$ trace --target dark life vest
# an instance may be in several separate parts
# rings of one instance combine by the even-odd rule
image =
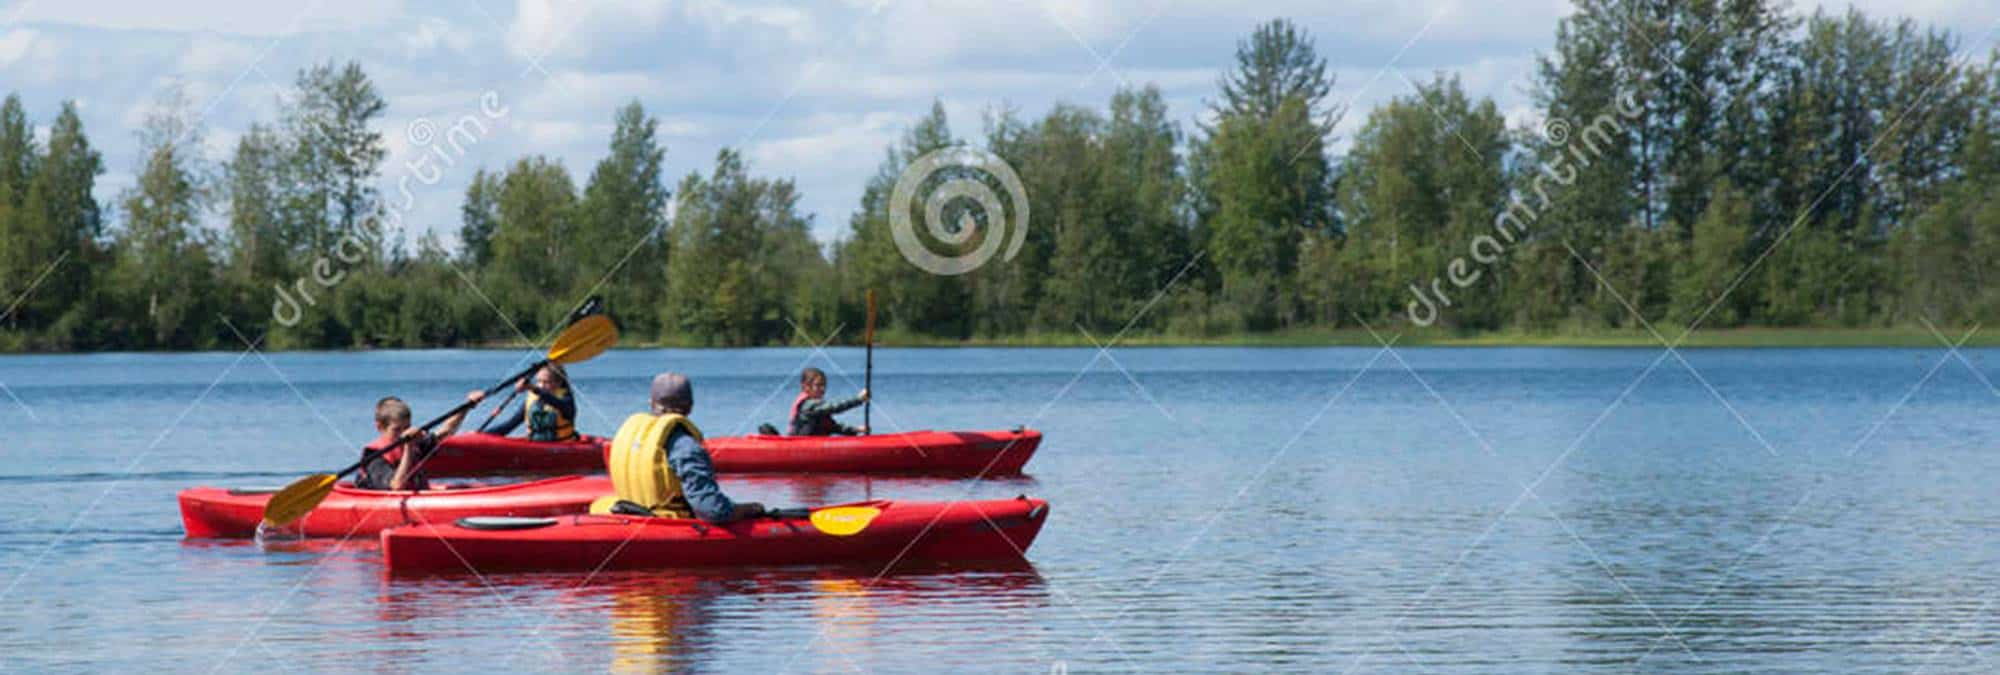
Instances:
[[[536,441],[547,442],[576,440],[577,436],[572,420],[565,416],[554,406],[542,401],[537,393],[530,391],[524,402],[524,417],[529,429],[529,439]],[[552,393],[567,394],[566,390]]]
[[[431,455],[436,443],[435,438],[426,432],[394,449],[364,464],[358,471],[355,478],[355,485],[363,489],[387,490],[393,480],[396,469],[405,452],[418,452],[418,463],[407,478],[405,488],[412,490],[423,490],[429,487],[427,477],[420,464]],[[387,444],[379,439],[364,447],[364,455],[383,447]]]

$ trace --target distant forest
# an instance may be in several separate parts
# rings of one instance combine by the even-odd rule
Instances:
[[[404,198],[384,175],[383,100],[360,65],[331,63],[302,70],[279,118],[247,131],[227,157],[208,157],[186,98],[168,91],[144,126],[136,185],[102,205],[92,195],[103,166],[71,104],[42,130],[12,95],[0,107],[0,302],[0,350],[231,349],[264,335],[268,348],[416,347],[540,340],[585,295],[603,295],[631,342],[720,345],[798,344],[845,326],[841,341],[859,340],[865,290],[877,290],[885,332],[925,341],[1115,332],[1195,338],[1430,322],[1460,334],[1632,329],[1641,325],[1871,327],[2000,321],[2000,71],[1992,55],[1958,54],[1959,39],[1937,28],[1855,14],[1798,16],[1777,1],[1578,0],[1530,79],[1536,123],[1511,126],[1494,103],[1442,72],[1372,111],[1341,110],[1333,76],[1310,34],[1281,19],[1244,36],[1195,128],[1181,128],[1154,86],[1119,91],[1104,108],[1065,103],[1032,120],[1000,107],[984,117],[982,138],[956,138],[935,104],[888,152],[836,243],[815,242],[792,180],[761,176],[733,149],[673,182],[655,118],[635,101],[617,110],[606,154],[580,183],[567,166],[540,155],[477,171],[464,197],[455,250],[392,215]],[[1032,215],[1019,255],[961,276],[933,276],[902,259],[891,235],[890,194],[909,163],[930,151],[962,144],[992,152],[1018,171]],[[1366,114],[1345,153],[1335,154],[1334,125],[1347,114]],[[981,235],[993,237],[1004,215],[977,212]]]

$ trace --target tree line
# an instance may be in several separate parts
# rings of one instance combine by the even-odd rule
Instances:
[[[1244,38],[1193,129],[1176,123],[1156,86],[1119,90],[1103,108],[1065,103],[1032,120],[1005,106],[988,112],[976,137],[957,137],[937,104],[888,149],[837,242],[815,242],[792,180],[761,176],[732,148],[671,184],[657,120],[635,101],[618,109],[607,151],[580,185],[561,162],[538,155],[475,171],[463,199],[455,249],[384,216],[382,99],[360,65],[329,63],[301,70],[277,120],[252,127],[225,158],[203,157],[201,131],[184,97],[169,90],[143,125],[136,184],[102,206],[91,195],[104,165],[70,104],[39,135],[17,96],[0,103],[0,299],[22,298],[0,321],[0,349],[228,349],[261,338],[277,349],[457,345],[541,339],[584,296],[602,295],[630,337],[683,344],[748,345],[816,341],[861,324],[864,290],[877,290],[887,333],[943,340],[1134,332],[1194,338],[1413,322],[1460,332],[1560,332],[1647,327],[1868,326],[2000,319],[2000,288],[1986,284],[2000,259],[2000,74],[1993,56],[1971,63],[1945,30],[1855,13],[1795,15],[1776,1],[1579,0],[1528,78],[1537,121],[1509,123],[1493,99],[1467,93],[1456,76],[1441,72],[1366,114],[1346,150],[1336,153],[1335,79],[1311,36],[1287,20],[1269,21]],[[932,250],[959,254],[1004,231],[1013,209],[1028,209],[1021,253],[958,276],[936,276],[905,261],[894,240],[896,184],[921,156],[962,145],[983,149],[1015,169],[1028,201],[994,212],[950,204],[946,227],[968,222],[979,234],[962,244],[926,239]],[[299,284],[355,231],[366,244],[291,322],[273,320],[274,297]]]

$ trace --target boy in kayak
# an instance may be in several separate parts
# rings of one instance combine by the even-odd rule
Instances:
[[[573,441],[577,438],[573,420],[576,412],[576,405],[566,375],[558,364],[550,364],[537,372],[532,381],[524,380],[516,384],[516,391],[527,391],[523,406],[488,431],[501,436],[509,435],[525,421],[530,429],[527,438],[534,441],[547,442]]]
[[[666,464],[681,493],[676,501],[684,501],[692,513],[706,522],[720,524],[763,514],[766,509],[759,503],[736,503],[724,494],[717,483],[711,457],[702,445],[699,433],[689,422],[672,431],[666,440]],[[670,372],[658,375],[651,385],[651,412],[655,415],[690,415],[694,402],[691,382],[685,375]]]
[[[432,454],[438,442],[456,432],[466,413],[462,412],[444,421],[434,433],[412,428],[412,409],[401,399],[391,396],[378,400],[373,416],[379,436],[364,449],[364,453],[388,446],[400,438],[409,438],[401,446],[369,461],[360,469],[354,481],[357,488],[375,490],[422,490],[428,488],[427,476],[420,469],[421,462]],[[483,399],[484,391],[472,391],[467,396],[467,400],[475,403]]]
[[[800,383],[801,392],[792,406],[788,435],[797,436],[861,435],[869,432],[867,426],[853,427],[839,423],[833,416],[861,405],[870,399],[870,391],[864,388],[856,398],[829,402],[824,399],[827,382],[824,372],[816,368],[808,367],[802,371]]]

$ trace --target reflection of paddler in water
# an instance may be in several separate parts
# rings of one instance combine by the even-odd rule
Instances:
[[[737,634],[716,622],[733,620],[739,633],[746,618],[738,612],[715,613],[715,604],[723,595],[770,594],[784,602],[807,602],[818,631],[824,634],[814,652],[828,656],[834,669],[847,670],[851,663],[867,667],[885,608],[935,606],[941,594],[991,604],[980,611],[1007,619],[1003,624],[1035,631],[1032,612],[1046,605],[1046,582],[1027,561],[1007,561],[972,565],[900,567],[886,572],[875,568],[766,568],[761,570],[693,569],[674,572],[608,572],[568,597],[610,595],[607,609],[612,646],[611,671],[621,673],[663,673],[700,669],[705,653],[720,640],[716,633]],[[785,606],[760,606],[765,611],[792,611]]]
[[[813,612],[823,638],[822,643],[843,654],[849,662],[860,660],[856,652],[865,650],[872,641],[873,629],[877,616],[866,577],[831,577],[813,579],[811,583]]]
[[[613,648],[612,673],[661,673],[686,671],[699,666],[700,653],[713,638],[709,615],[712,604],[722,592],[772,593],[807,598],[826,645],[853,658],[871,642],[876,615],[865,576],[850,574],[828,577],[824,571],[788,570],[767,572],[692,571],[676,576],[633,575],[626,581],[611,580],[604,589],[612,593],[609,615]]]
[[[609,612],[613,649],[611,671],[618,673],[661,673],[686,671],[693,667],[696,654],[706,639],[704,618],[717,590],[713,579],[673,576],[635,576],[624,582],[612,582],[613,597]]]
[[[619,673],[660,673],[686,671],[694,666],[711,633],[707,624],[711,605],[732,579],[749,583],[735,588],[753,593],[798,593],[810,598],[813,616],[819,621],[827,639],[843,652],[868,642],[876,614],[869,601],[866,577],[847,576],[821,577],[822,572],[790,572],[733,574],[717,571],[691,571],[683,575],[634,574],[622,579],[600,580],[598,590],[612,593],[609,615],[613,649],[611,671]]]
[[[538,652],[548,658],[581,660],[562,662],[565,670],[603,670],[602,655],[564,647],[549,652],[557,625],[584,626],[591,645],[610,644],[610,671],[621,673],[680,673],[699,668],[704,651],[714,642],[712,608],[731,577],[723,573],[688,570],[670,573],[606,571],[579,589],[576,577],[567,575],[513,577],[504,582],[510,590],[528,592],[517,602],[546,612],[544,637],[509,646],[492,656],[502,665],[533,665]],[[396,648],[397,659],[383,662],[403,665],[375,670],[401,672],[426,654],[424,642],[433,636],[415,625],[454,627],[479,613],[511,612],[485,604],[493,592],[479,577],[410,579],[389,577],[378,597],[377,635]]]

